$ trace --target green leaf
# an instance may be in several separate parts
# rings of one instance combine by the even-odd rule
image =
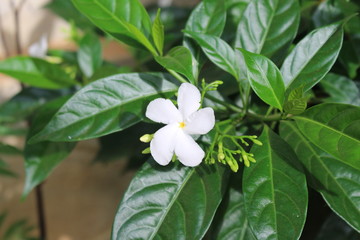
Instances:
[[[234,76],[237,80],[239,78],[238,67],[236,56],[234,50],[224,41],[221,38],[210,35],[193,32],[186,31],[184,32],[191,37],[200,45],[202,49],[209,59],[211,61],[220,68]]]
[[[294,117],[301,132],[314,144],[326,152],[341,160],[355,168],[360,169],[360,108],[350,105],[330,103],[323,104],[320,104],[310,108],[301,115]]]
[[[149,40],[151,33],[151,21],[143,5],[137,0],[110,0],[106,1],[92,0],[82,1],[84,0],[72,0],[77,9],[90,19],[94,24],[117,39],[131,46],[139,48],[143,46],[147,48],[152,54],[157,55],[157,52]]]
[[[329,97],[324,99],[327,102],[334,102],[339,103],[356,104],[360,99],[360,94],[359,90],[354,82],[350,79],[346,77],[332,73],[328,73],[320,83],[320,85],[324,90],[325,92],[329,94]]]
[[[333,65],[338,55],[342,45],[343,37],[343,21],[320,28],[316,29],[308,34],[307,36],[300,41],[286,58],[281,68],[281,72],[284,80],[285,86],[288,92],[298,87],[303,86],[305,91],[310,89],[323,78]]]
[[[225,1],[211,0],[204,0],[193,10],[186,24],[185,30],[189,31],[199,33],[207,34],[220,37],[225,25],[226,18],[226,14]]]
[[[263,146],[254,145],[251,150],[254,155],[257,162],[249,167],[244,169],[243,182],[243,189],[247,216],[251,227],[254,234],[258,240],[269,239],[285,240],[298,239],[302,231],[305,222],[308,198],[305,175],[300,171],[296,165],[298,160],[294,152],[288,144],[266,126],[265,127],[259,139],[263,144]]]
[[[153,24],[152,27],[152,35],[154,43],[161,57],[163,55],[164,39],[164,26],[161,20],[161,11],[159,8]]]
[[[164,67],[164,68],[173,70],[178,73],[180,73],[186,76],[190,81],[194,83],[195,79],[193,75],[192,66],[192,57],[191,53],[187,48],[182,46],[178,46],[171,49],[166,56],[157,56],[155,57],[156,61]]]
[[[321,228],[315,240],[340,240],[338,239],[345,240],[358,240],[359,236],[359,233],[357,232],[349,226],[340,218],[335,214],[331,214],[326,220],[322,227]]]
[[[79,44],[79,51],[78,49],[77,57],[80,68],[83,73],[87,78],[91,77],[94,73],[102,64],[102,48],[98,36],[88,33],[81,40]]]
[[[316,10],[313,14],[312,19],[316,28],[327,25],[333,23],[342,19],[343,15],[341,10],[339,6],[335,6],[335,2],[327,1],[322,1],[318,6]]]
[[[5,144],[0,142],[0,152],[1,154],[14,155],[22,154],[22,151],[15,147],[10,145]]]
[[[112,235],[112,240],[126,239],[163,239],[171,235],[176,240],[189,239],[202,239],[206,232],[214,216],[216,210],[221,201],[227,178],[227,173],[223,167],[209,166],[202,166],[194,168],[184,167],[177,163],[163,167],[151,160],[145,164],[132,181],[121,202],[116,214],[113,226]]]
[[[247,66],[247,75],[251,86],[254,91],[263,101],[272,106],[281,110],[282,112],[282,106],[284,102],[285,94],[285,89],[280,71],[272,61],[262,55],[251,53],[243,49],[239,49],[243,55],[245,61]]]
[[[146,106],[152,100],[159,97],[170,97],[174,95],[178,87],[169,81],[174,80],[168,75],[162,74],[132,73],[130,74],[121,74],[112,76],[98,80],[89,84],[76,93],[55,115],[42,131],[32,138],[30,142],[35,142],[47,140],[52,141],[76,141],[98,137],[122,130],[139,122],[143,119]]]
[[[356,48],[359,48],[358,44],[359,44],[359,41],[357,42],[356,38],[348,40],[344,41],[339,57],[339,61],[341,64],[345,69],[349,77],[353,79],[357,76],[357,71],[360,67],[360,57],[357,55]]]
[[[48,62],[42,59],[22,56],[18,56],[16,57],[12,57],[0,62],[0,72],[15,78],[21,82],[35,87],[51,89],[57,89],[71,86],[75,84],[75,81],[70,78],[71,77],[57,65]]]
[[[304,95],[303,91],[303,87],[298,87],[300,88],[293,89],[289,94],[284,104],[284,111],[287,113],[296,115],[300,114],[304,112],[307,106],[307,98],[302,95]]]
[[[281,137],[290,144],[293,148],[304,167],[307,173],[308,181],[313,188],[320,192],[327,203],[331,208],[335,212],[356,229],[359,231],[360,227],[359,218],[360,220],[360,202],[357,193],[360,187],[360,172],[350,166],[335,158],[327,156],[324,152],[307,140],[297,127],[295,123],[288,121],[283,121],[280,125],[280,131]]]
[[[248,51],[261,54],[273,59],[277,62],[279,62],[292,41],[296,35],[298,29],[300,17],[300,7],[297,0],[287,1],[289,0],[254,0],[248,5],[242,18],[239,23],[236,36],[235,46],[246,49]]]
[[[43,143],[31,144],[33,145],[26,144],[24,149],[25,167],[25,184],[23,192],[23,197],[27,196],[31,191],[35,187],[47,178],[58,164],[66,158],[71,152],[75,146],[75,143],[61,142],[41,142]],[[64,97],[48,102],[42,106],[37,113],[32,123],[27,139],[31,138],[47,124],[51,118],[60,108],[66,101],[69,97]]]
[[[12,123],[22,121],[27,118],[39,107],[47,101],[53,99],[67,93],[63,91],[53,90],[41,89],[29,87],[24,89],[12,98],[0,106],[0,122]]]
[[[18,175],[14,173],[14,172],[10,170],[8,164],[4,161],[1,159],[0,160],[0,176],[15,177]]]
[[[245,210],[243,194],[236,190],[230,187],[229,194],[229,198],[226,203],[226,207],[223,217],[222,215],[222,220],[217,227],[215,234],[212,234],[212,239],[225,240],[223,239],[230,240],[254,240],[256,239],[253,234],[248,224],[247,216]]]

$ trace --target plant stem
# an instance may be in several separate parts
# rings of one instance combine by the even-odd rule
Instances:
[[[36,202],[37,206],[37,210],[38,222],[40,230],[40,239],[42,240],[46,240],[46,227],[45,214],[43,198],[42,189],[42,185],[44,184],[40,184],[35,188]]]
[[[210,95],[206,95],[206,99],[207,98],[226,107],[229,109],[235,111],[233,112],[243,113],[243,109],[232,104],[225,102]]]
[[[174,71],[169,69],[167,69],[168,72],[177,79],[181,82],[183,83],[187,83],[189,82],[184,79],[184,78]]]
[[[252,118],[259,121],[264,122],[273,121],[277,121],[282,119],[282,115],[280,114],[275,114],[267,116],[260,115],[255,113],[247,112],[247,117]]]

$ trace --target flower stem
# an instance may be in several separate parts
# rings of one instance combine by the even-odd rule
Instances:
[[[276,121],[283,119],[283,116],[280,114],[275,114],[267,116],[260,115],[255,113],[248,112],[247,115],[247,117],[252,118],[259,121],[263,122]]]
[[[174,71],[170,69],[167,69],[168,72],[178,80],[183,83],[187,83],[189,82],[184,79],[184,78]]]

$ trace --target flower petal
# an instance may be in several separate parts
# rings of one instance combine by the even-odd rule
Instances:
[[[169,99],[159,98],[150,102],[146,110],[146,117],[156,122],[167,124],[176,122],[180,122],[183,121],[182,118],[181,114],[177,108],[175,106]]]
[[[187,166],[193,167],[199,165],[202,161],[205,155],[204,151],[200,148],[200,146],[196,143],[192,137],[182,131],[179,131],[177,135],[175,149],[175,153],[181,163]]]
[[[150,148],[151,154],[156,162],[157,162],[161,165],[167,165],[171,160],[173,156],[176,143],[177,135],[179,131],[179,129],[176,124],[169,124],[162,128],[157,131],[154,135],[154,137],[150,143]]]
[[[182,114],[183,118],[185,119],[193,113],[198,110],[200,106],[201,96],[199,90],[193,85],[189,83],[182,83],[178,91],[178,100],[177,98],[179,110]]]
[[[34,43],[29,47],[28,52],[29,56],[34,57],[41,58],[45,58],[48,47],[47,40],[47,36],[44,34],[39,40],[39,41]]]
[[[213,109],[209,107],[207,107],[199,110],[189,116],[189,117],[186,121],[184,131],[189,134],[205,134],[207,133],[214,127],[215,123],[215,117]]]

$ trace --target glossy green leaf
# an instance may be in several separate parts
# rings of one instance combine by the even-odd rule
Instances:
[[[47,178],[58,164],[66,158],[71,152],[75,146],[75,143],[61,142],[43,142],[35,144],[26,144],[24,149],[25,167],[25,184],[23,192],[23,197],[27,196],[31,190]],[[41,107],[34,118],[28,135],[28,139],[30,138],[43,128],[66,101],[69,97],[64,97],[49,102]]]
[[[67,93],[65,91],[51,90],[44,89],[34,88],[29,87],[24,89],[12,98],[0,106],[0,122],[17,122],[22,121],[28,117],[39,107],[47,101],[53,99]]]
[[[131,73],[129,74],[119,74],[95,81],[89,84],[76,93],[55,115],[42,131],[32,138],[30,142],[35,142],[47,140],[52,141],[76,141],[98,137],[122,130],[139,122],[143,119],[146,106],[152,100],[159,97],[170,97],[174,95],[178,87],[168,80],[173,80],[169,75],[162,74]]]
[[[166,56],[159,56],[155,57],[156,61],[164,67],[164,68],[172,70],[178,73],[180,73],[186,76],[191,82],[195,82],[195,79],[193,75],[192,66],[192,57],[191,53],[187,48],[182,46],[178,46],[171,49]]]
[[[81,40],[79,44],[79,49],[77,55],[78,62],[81,70],[86,77],[88,78],[92,76],[97,69],[101,66],[102,62],[102,47],[99,39],[97,35],[91,34],[86,34]]]
[[[72,1],[79,11],[89,18],[96,26],[115,37],[117,39],[131,46],[138,47],[144,46],[156,56],[157,54],[155,49],[149,40],[151,33],[151,21],[143,5],[137,0],[111,0],[107,1],[91,0],[84,1],[82,0],[72,0]]]
[[[306,137],[308,139],[318,147],[355,168],[360,169],[360,108],[355,106],[342,104],[328,103],[320,104],[310,108],[301,115],[294,117],[300,130]]]
[[[75,84],[75,81],[70,78],[70,76],[57,65],[48,62],[42,59],[22,56],[18,56],[16,57],[12,57],[0,62],[0,72],[15,78],[21,82],[28,85],[41,88],[53,89],[57,89],[71,86]]]
[[[316,240],[340,240],[338,239],[345,240],[358,240],[359,238],[359,233],[357,232],[349,226],[340,218],[335,214],[330,214],[332,215],[329,215],[325,222],[322,226],[318,234],[315,239]]]
[[[305,111],[305,110],[307,106],[307,99],[308,98],[304,97],[303,89],[302,87],[298,87],[300,88],[293,89],[289,94],[284,104],[284,111],[287,113],[296,115],[300,114]]]
[[[220,37],[224,28],[226,19],[226,14],[225,1],[211,0],[203,0],[192,12],[186,24],[185,29],[188,31],[207,34]]]
[[[359,90],[354,82],[350,79],[346,77],[332,73],[328,73],[320,83],[320,85],[329,96],[328,98],[324,98],[326,102],[331,102],[342,103],[353,104],[355,105],[360,99],[360,94]]]
[[[308,181],[313,188],[320,192],[325,200],[332,209],[346,221],[356,229],[360,231],[360,224],[358,220],[360,219],[360,201],[357,195],[360,185],[360,171],[355,169],[348,165],[332,157],[327,156],[324,152],[311,143],[299,130],[295,123],[288,121],[283,121],[280,125],[280,133],[282,138],[290,144],[293,148],[304,167],[307,173]]]
[[[223,167],[209,166],[202,166],[194,168],[185,167],[178,163],[169,165],[165,167],[161,166],[151,160],[146,163],[133,179],[121,202],[116,214],[113,226],[112,235],[112,240],[128,239],[165,239],[170,236],[175,239],[179,240],[186,239],[202,239],[206,232],[215,214],[217,208],[221,201],[227,178],[227,173]]]
[[[254,234],[258,240],[268,239],[285,240],[299,239],[301,233],[305,222],[308,198],[305,175],[300,171],[296,165],[298,160],[294,152],[288,144],[266,126],[265,127],[259,139],[263,144],[263,146],[254,145],[251,150],[257,162],[244,169],[243,182],[243,188],[246,212],[251,227]]]
[[[298,29],[300,17],[300,7],[297,0],[254,0],[248,5],[242,18],[239,23],[236,35],[235,46],[246,49],[248,51],[261,54],[273,59],[278,63],[296,35]]]
[[[226,208],[223,216],[222,217],[222,221],[216,226],[217,228],[215,234],[213,234],[211,239],[218,240],[254,240],[256,239],[253,234],[248,224],[248,221],[246,215],[244,203],[243,194],[236,190],[230,187],[229,194],[229,198],[227,203],[226,201]]]
[[[188,35],[194,39],[200,46],[209,59],[211,61],[220,68],[234,76],[237,80],[239,78],[238,67],[235,51],[224,41],[220,38],[215,36],[204,34],[193,32],[185,31]]]
[[[247,75],[251,86],[254,91],[263,101],[272,106],[281,110],[284,102],[285,94],[285,89],[283,81],[281,74],[279,70],[273,62],[267,58],[261,55],[252,53],[247,51],[243,49],[239,49],[242,53],[247,66]]]
[[[342,45],[343,37],[343,22],[339,22],[320,28],[316,29],[308,34],[307,36],[300,41],[286,58],[281,68],[281,70],[286,88],[288,92],[300,86],[304,87],[304,91],[311,89],[315,84],[319,82],[332,67],[338,55]]]
[[[156,47],[156,48],[160,54],[161,57],[163,55],[164,39],[164,26],[161,20],[160,14],[161,12],[159,8],[158,11],[152,26],[152,35],[154,43]]]

